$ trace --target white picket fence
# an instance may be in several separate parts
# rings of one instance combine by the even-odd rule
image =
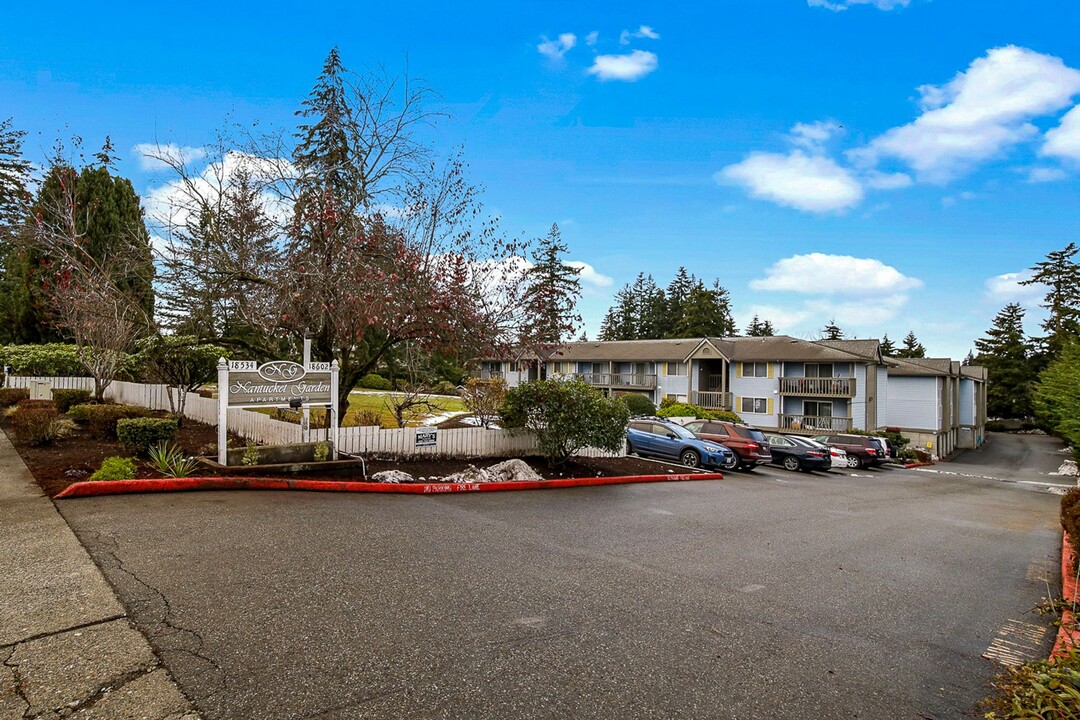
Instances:
[[[536,438],[527,431],[483,428],[439,429],[434,446],[416,447],[416,428],[385,429],[373,427],[339,427],[339,450],[345,453],[392,457],[432,456],[453,458],[513,457],[537,453]],[[231,409],[228,415],[229,430],[250,441],[268,445],[276,445],[303,442],[302,430],[299,425],[274,419],[264,414],[242,409]],[[171,410],[168,394],[165,385],[113,381],[105,391],[106,399],[119,403],[143,406],[155,410]],[[185,417],[213,426],[217,426],[217,400],[187,393]],[[74,377],[22,377],[12,376],[8,378],[9,386],[29,388],[32,381],[48,381],[53,389],[93,389],[93,379]],[[586,457],[614,457],[622,454],[587,447],[577,454]],[[314,428],[309,432],[312,440],[323,439],[325,429]]]

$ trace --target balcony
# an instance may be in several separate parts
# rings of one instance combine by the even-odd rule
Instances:
[[[793,377],[780,377],[779,382],[779,392],[783,395],[791,395],[805,397],[854,398],[856,393],[856,380],[852,378],[815,378]]]
[[[711,391],[691,391],[690,395],[691,403],[710,410],[731,410],[733,398],[731,393],[727,392]]]
[[[781,414],[780,419],[779,431],[786,431],[809,434],[843,432],[849,432],[852,428],[852,418],[846,417],[829,417],[786,414]]]
[[[490,370],[485,370],[480,373],[480,378],[484,380],[500,379],[504,379],[504,374],[502,371]]]
[[[650,390],[656,387],[657,378],[656,374],[622,373],[575,373],[570,376],[583,381],[588,384],[601,387],[614,388],[641,389]]]

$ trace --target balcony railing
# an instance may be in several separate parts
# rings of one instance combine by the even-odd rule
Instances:
[[[614,388],[652,389],[656,387],[657,378],[656,374],[624,373],[578,373],[571,375],[591,385]]]
[[[851,398],[855,396],[856,382],[855,378],[815,378],[793,377],[781,377],[779,389],[780,394],[810,397],[832,397]]]
[[[710,410],[732,410],[732,394],[727,392],[703,391],[691,391],[691,403]]]
[[[852,430],[852,418],[844,417],[829,417],[787,414],[781,414],[779,430],[804,433],[827,432],[846,432]]]
[[[502,379],[505,377],[503,371],[489,370],[483,370],[480,375],[481,379],[485,380],[498,379]]]

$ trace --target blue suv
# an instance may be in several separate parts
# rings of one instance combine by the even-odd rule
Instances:
[[[691,432],[677,423],[657,418],[635,418],[630,421],[627,432],[627,453],[632,454],[660,456],[676,460],[689,467],[717,467],[730,466],[735,460],[733,452],[722,445],[713,442],[700,440]]]

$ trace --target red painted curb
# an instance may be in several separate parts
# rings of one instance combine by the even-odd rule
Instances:
[[[166,479],[142,479],[107,481],[87,481],[74,483],[53,498],[57,499],[120,494],[206,490],[289,490],[418,494],[433,494],[548,489],[653,482],[710,480],[723,479],[722,473],[674,474],[658,475],[574,478],[533,481],[476,483],[436,483],[396,484],[365,482],[267,478],[225,477]]]
[[[908,469],[920,467],[931,466],[935,464],[932,462],[918,462],[914,463],[904,464],[904,469]]]
[[[1074,614],[1070,609],[1063,610],[1061,624],[1051,655],[1051,659],[1065,655],[1070,648],[1080,648],[1080,630],[1071,628],[1075,619]],[[1063,580],[1062,597],[1065,602],[1073,603],[1077,601],[1080,588],[1072,575],[1073,559],[1073,550],[1069,540],[1069,535],[1065,531],[1062,542],[1062,576]]]

